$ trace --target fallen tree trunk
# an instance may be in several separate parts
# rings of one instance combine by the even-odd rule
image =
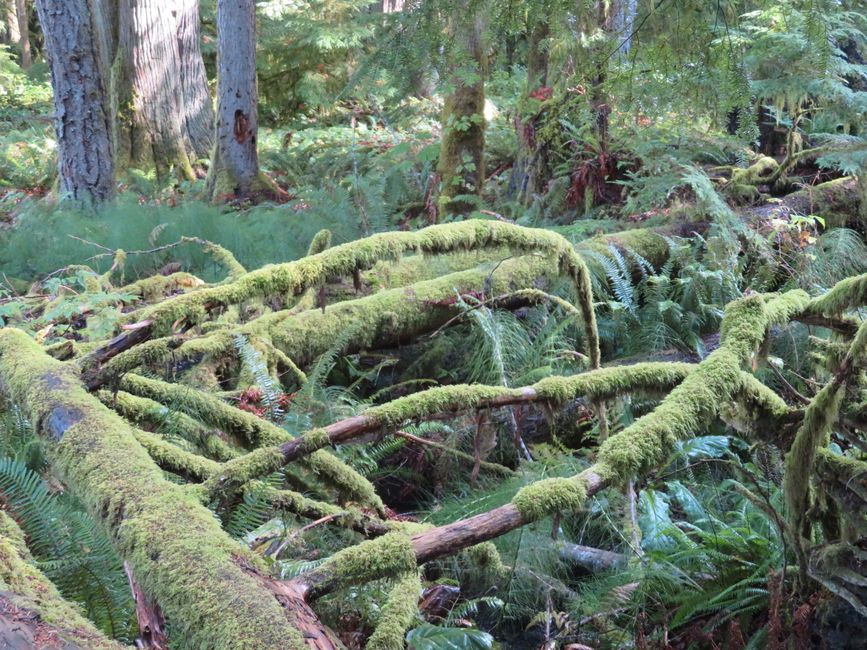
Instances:
[[[190,647],[214,648],[218,647],[307,650],[307,645],[272,592],[264,588],[255,557],[226,535],[211,513],[183,488],[167,481],[158,467],[136,441],[128,424],[87,393],[73,370],[46,355],[24,332],[4,328],[0,333],[0,381],[14,403],[30,417],[36,431],[51,442],[52,467],[83,502],[92,516],[105,528],[122,558],[129,562],[144,592],[161,606],[178,641]]]

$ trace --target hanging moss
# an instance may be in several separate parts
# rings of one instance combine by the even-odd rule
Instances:
[[[541,480],[522,488],[512,499],[512,503],[520,512],[525,521],[536,521],[550,515],[561,513],[572,513],[582,509],[586,500],[586,488],[583,482],[574,478],[553,478]]]
[[[422,589],[421,581],[417,570],[412,570],[399,577],[390,592],[387,600],[383,607],[379,620],[373,633],[369,638],[365,647],[368,650],[398,650],[404,647],[404,638],[407,631],[414,623],[418,615],[418,602]]]
[[[805,410],[803,420],[785,460],[784,490],[790,527],[796,537],[794,541],[799,557],[802,579],[806,578],[807,571],[802,539],[810,539],[807,517],[810,500],[810,486],[815,460],[819,449],[826,447],[830,441],[830,432],[838,417],[847,382],[854,362],[862,358],[867,348],[867,323],[863,323],[859,329],[843,361],[832,378],[815,396]]]
[[[257,567],[257,559],[224,534],[214,516],[186,491],[164,479],[161,471],[136,440],[128,425],[84,390],[73,369],[43,354],[37,345],[23,332],[5,329],[0,330],[0,377],[11,398],[29,416],[36,430],[51,438],[50,454],[53,468],[108,533],[120,555],[129,562],[143,589],[160,604],[167,618],[171,620],[178,642],[189,647],[224,647],[304,650],[306,644],[300,634],[288,625],[282,608],[257,578],[242,566]]]

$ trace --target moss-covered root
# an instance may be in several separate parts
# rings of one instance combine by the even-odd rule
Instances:
[[[227,278],[232,280],[244,275],[247,271],[229,250],[213,242],[196,237],[182,237],[181,241],[187,243],[194,243],[200,245],[205,253],[211,256],[215,262],[219,264],[225,268],[227,272]]]
[[[0,605],[6,617],[20,623],[20,632],[22,641],[26,638],[50,637],[62,643],[63,647],[69,650],[121,650],[123,646],[103,636],[76,606],[63,599],[54,584],[38,569],[25,544],[23,533],[14,520],[4,512],[0,510],[0,593]]]
[[[137,442],[128,424],[84,390],[74,370],[44,354],[24,332],[4,328],[0,333],[0,380],[12,401],[27,414],[41,435],[51,441],[50,454],[53,468],[109,534],[120,555],[129,562],[144,591],[158,603],[169,620],[178,643],[184,647],[306,650],[304,639],[288,623],[283,609],[252,568],[257,560],[224,533],[210,511],[179,486],[167,481],[159,468]]]
[[[802,310],[810,299],[803,291],[794,291],[767,299],[757,294],[734,302],[727,306],[721,329],[721,345],[691,373],[689,377],[669,394],[656,409],[606,441],[600,448],[599,457],[600,469],[609,479],[626,481],[661,464],[672,450],[676,441],[687,438],[703,428],[708,420],[717,416],[722,408],[733,403],[745,385],[740,370],[757,352],[771,325],[782,324]]]
[[[398,650],[404,647],[404,638],[407,631],[413,624],[418,614],[418,602],[422,589],[422,585],[417,570],[412,570],[398,578],[383,607],[379,621],[373,633],[368,640],[365,650]]]
[[[229,284],[204,289],[176,297],[137,312],[134,318],[153,320],[156,336],[167,334],[178,321],[192,325],[204,321],[212,311],[257,297],[272,295],[297,295],[329,278],[350,276],[382,260],[394,260],[406,253],[442,254],[463,251],[505,248],[517,253],[543,253],[561,273],[571,278],[575,284],[584,321],[590,356],[598,366],[599,349],[595,315],[593,311],[590,277],[585,264],[565,238],[547,230],[531,229],[496,221],[468,220],[460,222],[434,226],[418,231],[384,233],[331,248],[321,253],[288,263],[268,266],[245,274]]]

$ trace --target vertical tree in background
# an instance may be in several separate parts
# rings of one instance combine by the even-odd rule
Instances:
[[[453,40],[449,61],[451,73],[442,119],[442,139],[438,170],[442,185],[439,203],[440,212],[446,214],[469,214],[476,206],[471,195],[480,195],[484,184],[485,107],[485,78],[487,70],[484,36],[484,3],[480,0],[458,0],[449,17],[448,31]]]
[[[538,143],[535,137],[539,100],[547,97],[547,91],[549,58],[547,41],[550,34],[550,9],[544,4],[529,8],[530,21],[528,26],[527,59],[527,84],[523,95],[518,105],[518,113],[515,119],[518,147],[510,183],[510,191],[519,201],[529,202],[535,194],[541,190],[547,170],[547,160],[546,149]]]
[[[4,41],[18,50],[21,67],[28,71],[32,65],[31,46],[29,32],[29,11],[25,0],[7,0],[5,6],[5,14],[3,18],[5,23]]]
[[[218,0],[218,104],[216,122],[216,144],[208,178],[208,193],[215,200],[225,196],[246,197],[265,187],[259,172],[257,149],[258,119],[258,98],[255,47],[256,29],[254,0]]]
[[[180,178],[195,179],[195,161],[209,155],[213,142],[213,111],[200,49],[199,13],[198,0],[120,0],[117,15],[117,34],[112,76],[112,95],[118,165],[154,166],[159,177],[165,177],[171,168]]]
[[[113,198],[115,188],[110,119],[107,110],[108,105],[98,46],[93,27],[91,11],[87,0],[37,0],[36,4],[45,39],[45,45],[50,63],[54,98],[54,123],[58,145],[59,165],[59,190],[62,197],[84,204],[94,204]]]

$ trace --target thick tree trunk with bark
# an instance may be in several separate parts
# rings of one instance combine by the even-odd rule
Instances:
[[[216,126],[216,144],[208,178],[208,192],[214,201],[229,196],[246,197],[264,188],[259,170],[257,148],[258,120],[258,94],[256,72],[256,33],[255,2],[251,0],[218,0],[218,28],[219,38],[218,61],[218,104]]]
[[[485,78],[487,70],[484,42],[484,21],[483,8],[474,0],[463,0],[460,11],[452,15],[450,28],[455,43],[451,58],[452,73],[450,82],[452,90],[445,100],[442,121],[443,129],[438,171],[442,184],[439,206],[440,214],[467,214],[477,207],[471,196],[481,194],[485,180],[484,157],[485,135]]]
[[[198,0],[173,0],[169,3],[156,0],[121,0],[119,7],[118,41],[112,76],[112,99],[114,108],[116,141],[119,166],[134,164],[155,167],[158,176],[165,177],[172,168],[181,179],[195,179],[195,160],[208,155],[212,144],[213,114],[199,44]]]
[[[103,76],[97,37],[93,26],[91,9],[86,0],[37,0],[37,9],[45,37],[45,45],[50,59],[55,111],[54,121],[59,153],[59,189],[61,196],[80,203],[91,204],[106,201],[114,196],[115,186],[110,121],[107,109],[106,85]]]

